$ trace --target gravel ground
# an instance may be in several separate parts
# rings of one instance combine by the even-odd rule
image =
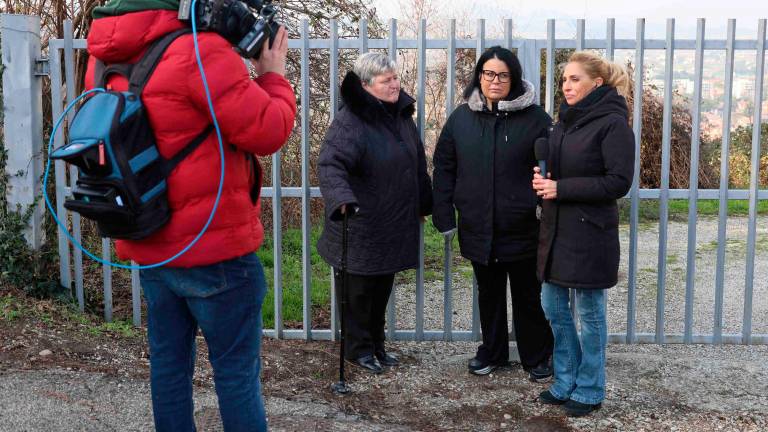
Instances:
[[[519,365],[497,371],[486,377],[470,376],[465,367],[474,342],[434,343],[396,342],[388,347],[400,356],[403,364],[376,377],[349,366],[348,378],[352,393],[345,396],[333,396],[328,387],[336,378],[335,346],[330,343],[266,340],[264,348],[264,390],[271,431],[497,431],[501,430],[534,431],[768,431],[768,370],[764,365],[768,347],[680,345],[610,345],[608,351],[608,375],[607,397],[602,409],[585,418],[567,419],[559,408],[539,404],[534,399],[547,385],[530,383]],[[0,431],[152,431],[149,388],[146,378],[129,375],[89,371],[85,361],[79,371],[56,368],[29,370],[11,368],[0,371]],[[196,419],[200,431],[221,431],[214,392],[208,378],[196,382]],[[206,369],[205,362],[198,361],[199,368]]]
[[[727,226],[724,283],[723,334],[741,334],[744,305],[748,219],[743,217],[730,217]],[[704,218],[699,221],[696,233],[696,271],[693,316],[693,334],[712,334],[714,319],[714,306],[718,235],[718,218]],[[671,222],[668,231],[667,271],[665,297],[665,332],[681,334],[684,328],[688,233],[687,223]],[[638,253],[637,332],[651,333],[655,332],[655,325],[658,269],[658,224],[642,226],[639,232]],[[759,217],[757,223],[757,244],[754,268],[752,334],[768,334],[768,236],[768,217]],[[626,274],[628,253],[623,253],[621,268],[622,279],[609,298],[609,326],[611,332],[626,332],[627,279]],[[628,251],[629,231],[626,227],[621,230],[622,251]]]
[[[714,317],[715,273],[716,266],[718,218],[700,218],[697,226],[693,328],[693,334],[712,334]],[[723,334],[741,334],[743,313],[746,264],[746,248],[748,219],[744,217],[732,217],[728,220],[724,286],[723,323]],[[684,329],[688,226],[685,222],[670,222],[668,230],[667,272],[665,295],[665,334],[682,334]],[[655,333],[657,293],[659,228],[657,224],[641,224],[638,235],[638,274],[636,320],[636,333]],[[752,334],[768,334],[768,217],[759,217],[757,225],[757,250],[755,259],[752,328]],[[610,333],[626,333],[627,310],[629,226],[622,226],[620,232],[622,256],[619,285],[609,291],[608,319]],[[453,329],[471,330],[472,281],[465,272],[454,272],[453,293]],[[425,283],[425,329],[443,329],[443,281]],[[415,327],[415,294],[413,283],[396,287],[398,329]],[[508,309],[511,318],[511,305]]]
[[[607,359],[607,397],[601,410],[584,419],[567,419],[557,407],[543,406],[534,400],[547,384],[530,383],[518,363],[484,378],[467,374],[466,363],[476,349],[477,342],[389,342],[388,349],[401,357],[402,365],[376,377],[350,365],[347,370],[352,393],[342,397],[330,393],[328,385],[337,379],[337,343],[326,342],[279,341],[263,339],[263,389],[272,431],[491,431],[504,430],[531,431],[768,431],[768,345],[609,345]],[[12,322],[0,322],[0,431],[151,431],[146,347],[142,338],[125,339],[104,334],[94,337],[81,324],[23,318]],[[728,229],[724,315],[724,334],[741,332],[747,223],[745,218],[730,218]],[[698,226],[696,299],[694,311],[695,333],[711,333],[717,232],[717,220],[704,218]],[[665,331],[679,334],[683,329],[687,224],[672,222],[669,228],[669,244]],[[641,226],[639,242],[638,332],[653,332],[655,320],[658,224]],[[201,337],[195,382],[196,418],[200,431],[222,431],[204,343]],[[761,217],[755,271],[753,334],[768,333],[767,272],[768,222]],[[471,284],[465,269],[456,271],[453,320],[455,329],[471,329]],[[626,316],[626,252],[619,286],[610,291],[609,320],[611,332],[624,332]],[[425,329],[442,329],[442,282],[428,283],[425,294]],[[412,286],[402,285],[397,290],[398,328],[413,327],[415,302]],[[622,227],[622,251],[627,251],[628,230]]]

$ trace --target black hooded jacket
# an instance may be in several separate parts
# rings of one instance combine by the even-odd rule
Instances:
[[[634,135],[628,124],[628,108],[625,100],[613,87],[602,86],[574,106],[561,108],[560,119],[550,132],[548,165],[552,174],[552,179],[557,181],[557,199],[543,201],[537,265],[539,279],[566,287],[604,289],[616,285],[620,254],[618,231],[618,213],[616,201],[628,192],[632,183],[634,164]]]
[[[424,147],[412,118],[415,100],[401,90],[397,104],[385,104],[363,89],[360,78],[350,71],[342,82],[341,95],[343,104],[328,130],[320,152],[318,164],[320,187],[325,203],[325,225],[316,249],[326,262],[337,268],[341,266],[342,236],[340,207],[346,204],[348,209],[357,209],[356,215],[349,217],[348,270],[351,274],[366,275],[390,274],[418,266],[420,217],[432,214],[431,182],[427,173]]]
[[[538,221],[536,217],[537,197],[531,186],[532,169],[536,164],[534,153],[534,143],[537,138],[546,136],[552,120],[541,107],[535,104],[535,92],[531,83],[522,80],[524,92],[511,100],[500,101],[492,110],[488,110],[479,88],[475,88],[466,102],[455,109],[442,129],[434,154],[433,188],[434,204],[433,222],[438,231],[445,232],[457,227],[456,212],[458,212],[458,232],[461,255],[470,260],[483,264],[491,262],[510,262],[535,257],[538,238]]]

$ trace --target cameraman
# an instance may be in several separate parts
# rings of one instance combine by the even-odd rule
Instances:
[[[264,156],[276,152],[285,143],[293,127],[296,110],[294,92],[284,76],[288,42],[285,29],[280,29],[272,47],[265,46],[259,60],[253,62],[259,77],[252,81],[242,60],[223,37],[211,31],[198,34],[199,49],[217,120],[224,140],[225,179],[216,214],[205,234],[190,250],[166,266],[141,271],[141,282],[147,302],[152,402],[155,426],[158,431],[195,431],[192,388],[198,326],[206,340],[225,431],[266,430],[266,418],[260,387],[261,306],[267,290],[262,266],[255,253],[264,239],[258,195],[261,185],[261,171],[254,155]],[[220,181],[220,155],[216,133],[210,133],[202,144],[184,159],[168,177],[168,202],[172,210],[170,221],[151,236],[139,241],[116,241],[118,257],[142,264],[157,263],[178,253],[200,232],[212,211]],[[143,91],[142,98],[162,157],[170,158],[212,123],[191,33],[177,38],[166,50]],[[135,63],[153,41],[186,25],[177,19],[179,0],[113,0],[93,11],[94,20],[88,38],[89,63],[85,87],[94,87],[94,57],[107,64]],[[111,74],[106,85],[114,90],[127,90],[127,79]]]

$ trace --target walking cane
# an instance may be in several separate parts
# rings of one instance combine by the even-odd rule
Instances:
[[[341,270],[341,284],[340,288],[341,304],[340,313],[341,317],[340,321],[341,329],[339,363],[339,381],[331,385],[332,391],[336,394],[347,394],[350,390],[346,384],[344,371],[345,363],[345,327],[344,312],[346,305],[346,291],[348,282],[347,265],[348,241],[348,210],[343,213],[342,232],[342,247]]]

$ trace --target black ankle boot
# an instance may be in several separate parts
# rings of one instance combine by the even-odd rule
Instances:
[[[379,374],[383,372],[383,368],[377,359],[372,355],[367,355],[360,357],[354,361],[355,364],[375,374]]]
[[[375,357],[379,361],[381,365],[390,367],[397,366],[400,364],[399,360],[394,356],[387,353],[383,350],[375,351]]]

